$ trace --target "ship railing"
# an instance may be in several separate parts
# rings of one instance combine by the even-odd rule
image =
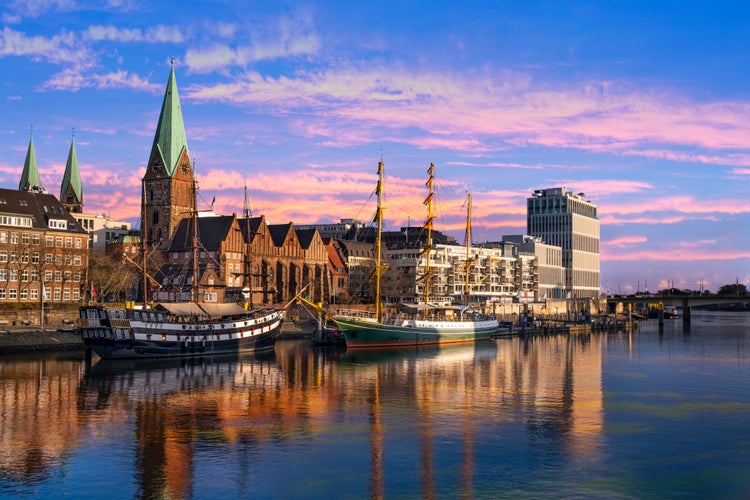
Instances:
[[[336,316],[353,319],[377,320],[375,312],[371,311],[352,309],[341,309],[336,311]]]

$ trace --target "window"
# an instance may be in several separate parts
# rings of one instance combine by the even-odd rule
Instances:
[[[73,280],[76,282],[80,282],[81,280],[81,274],[80,272],[76,272],[73,276]]]
[[[16,300],[17,298],[17,289],[13,288],[12,288],[8,290],[8,298],[11,300]]]
[[[10,243],[16,245],[19,243],[19,234],[15,232],[11,232],[10,235]]]
[[[29,294],[29,298],[32,300],[38,300],[39,296],[39,290],[37,289],[31,289]]]
[[[7,235],[7,231],[0,231],[0,243],[7,243],[8,239]]]
[[[73,301],[79,301],[80,299],[80,291],[77,289],[73,289]]]
[[[57,282],[61,282],[62,280],[62,271],[58,271],[60,270],[54,272],[55,280]]]
[[[76,238],[75,241],[75,247],[76,249],[80,249],[82,245],[81,238]]]
[[[62,236],[59,236],[55,237],[55,246],[58,247],[62,247],[63,243],[63,239]]]
[[[31,272],[31,281],[34,282],[38,282],[39,280],[39,275],[37,270],[36,269],[32,269]]]
[[[28,282],[29,278],[29,271],[25,269],[21,271],[21,281],[24,282]]]
[[[67,288],[66,287],[63,291],[63,301],[70,301],[71,297],[71,290]]]
[[[39,245],[40,243],[40,235],[37,233],[33,234],[32,235],[32,244],[35,245]]]
[[[0,281],[4,282],[7,281],[7,270],[5,269],[0,269]]]
[[[4,288],[0,288],[0,300],[5,300],[6,298],[6,291]]]
[[[28,264],[29,262],[29,253],[27,252],[23,252],[22,255],[21,262],[24,264]]]
[[[11,251],[10,254],[10,262],[13,263],[14,263],[18,262],[18,258],[17,253],[16,251]]]
[[[40,253],[38,252],[34,252],[32,255],[32,263],[34,264],[38,264],[40,261]]]
[[[55,288],[54,291],[54,301],[55,301],[59,302],[61,298],[61,289],[59,288]]]
[[[79,255],[75,255],[73,259],[74,265],[78,267],[81,266],[81,256]]]
[[[53,255],[48,253],[46,254],[45,255],[45,264],[52,264],[52,261]]]
[[[27,245],[28,245],[30,241],[30,237],[29,233],[22,233],[21,237],[22,243],[22,244]]]
[[[18,280],[18,270],[16,269],[11,269],[9,272],[9,281],[13,282],[17,282]]]
[[[65,248],[72,248],[72,237],[66,237],[65,240]]]
[[[26,289],[22,289],[20,293],[20,299],[23,300],[27,300],[28,298],[28,290]]]
[[[7,250],[0,250],[0,263],[5,263],[8,261],[8,257]]]
[[[49,282],[52,281],[52,271],[50,270],[46,270],[44,276],[44,280],[45,282]]]
[[[54,240],[53,236],[46,236],[45,239],[45,246],[50,247],[54,246],[53,245]]]

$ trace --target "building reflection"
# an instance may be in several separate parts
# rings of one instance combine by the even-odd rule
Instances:
[[[441,454],[450,453],[460,462],[453,472],[460,495],[473,497],[476,456],[494,434],[506,427],[524,435],[532,446],[545,453],[557,453],[573,462],[597,460],[603,426],[602,353],[606,346],[606,335],[573,335],[532,338],[515,337],[466,346],[374,353],[314,348],[305,342],[278,342],[275,352],[269,354],[173,361],[121,362],[100,361],[87,368],[79,359],[22,360],[0,365],[3,417],[0,423],[0,466],[5,477],[28,481],[41,476],[86,436],[122,436],[121,442],[133,447],[131,460],[139,497],[187,498],[196,496],[194,479],[201,462],[200,449],[204,444],[237,451],[231,469],[245,497],[252,494],[252,456],[267,447],[328,433],[331,427],[361,418],[367,429],[365,438],[370,450],[356,450],[369,456],[369,495],[374,498],[386,497],[393,461],[413,460],[415,493],[431,498],[441,494],[436,484],[445,482]],[[461,443],[446,451],[446,442]]]

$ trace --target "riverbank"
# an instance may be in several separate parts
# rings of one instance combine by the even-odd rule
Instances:
[[[36,326],[11,326],[0,329],[0,354],[50,351],[48,352],[84,350],[85,346],[80,335],[73,326],[66,324],[60,325],[50,325],[41,330]],[[307,321],[287,320],[282,326],[280,338],[287,339],[298,339],[311,338],[314,327]]]

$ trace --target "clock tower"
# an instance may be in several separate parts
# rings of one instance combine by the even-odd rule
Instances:
[[[189,155],[185,131],[173,66],[172,66],[168,81],[153,143],[145,174],[142,180],[142,196],[141,229],[142,237],[148,246],[164,249],[168,247],[176,227],[181,219],[191,216],[195,208],[195,178]]]

